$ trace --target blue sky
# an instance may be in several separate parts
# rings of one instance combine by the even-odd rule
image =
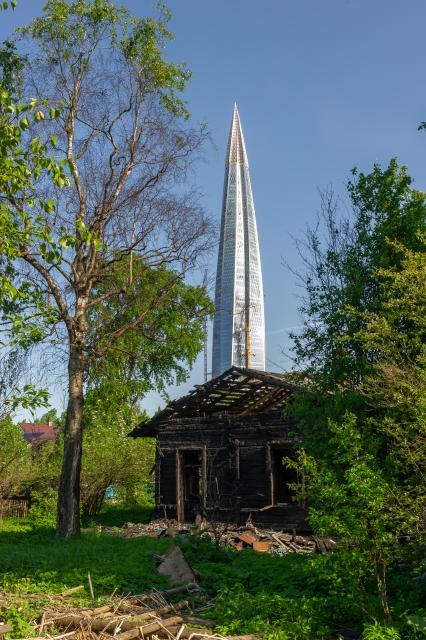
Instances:
[[[168,0],[173,16],[171,28],[177,37],[168,54],[175,60],[186,60],[194,74],[186,96],[194,122],[207,120],[216,146],[207,149],[205,161],[196,168],[196,180],[205,197],[205,206],[218,221],[220,213],[225,150],[234,100],[238,104],[246,141],[256,210],[264,279],[267,344],[267,369],[290,368],[290,363],[280,352],[290,347],[286,328],[299,325],[297,290],[294,276],[282,266],[283,258],[297,269],[299,261],[291,236],[301,236],[306,225],[313,222],[319,205],[318,190],[332,183],[336,191],[344,197],[346,179],[353,165],[367,172],[375,161],[385,165],[394,156],[408,166],[418,188],[426,189],[426,135],[417,131],[418,122],[426,120],[425,43],[426,3],[422,0],[222,0]],[[0,39],[7,37],[14,26],[26,23],[40,11],[44,2],[40,0],[20,0],[16,12],[0,13]],[[181,395],[191,384],[202,382],[202,361],[201,357],[187,384],[170,392],[172,396]],[[121,3],[138,15],[151,12],[152,3],[139,0],[126,0]],[[161,402],[155,397],[150,397],[147,407],[151,410]],[[216,258],[214,254],[210,263],[214,272]]]

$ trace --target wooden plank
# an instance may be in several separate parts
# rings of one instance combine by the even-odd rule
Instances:
[[[150,623],[134,628],[129,629],[114,636],[116,640],[133,640],[140,637],[144,638],[145,636],[150,635],[164,629],[176,626],[182,623],[183,621],[181,617],[176,616],[163,620]]]
[[[13,631],[13,627],[11,625],[5,624],[0,624],[0,636],[1,636],[6,633],[12,632]]]

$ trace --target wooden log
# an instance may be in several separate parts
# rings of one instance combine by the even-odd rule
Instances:
[[[80,591],[84,589],[84,585],[78,585],[78,586],[71,588],[61,593],[61,597],[66,597]]]
[[[252,546],[255,541],[257,541],[257,537],[251,532],[248,531],[244,532],[235,534],[235,537],[244,543],[250,546]]]
[[[175,637],[179,634],[179,638],[183,640],[187,640],[191,637],[201,638],[205,637],[208,638],[214,634],[213,629],[189,627],[184,625],[183,629],[179,626],[168,627],[167,630],[163,630],[159,632],[156,635],[161,638],[169,638],[171,635]]]
[[[70,589],[60,594],[27,594],[26,599],[36,600],[40,600],[44,599],[49,600],[62,600],[70,595],[71,595],[85,588],[82,584],[78,586]]]
[[[287,552],[292,552],[292,549],[287,545],[290,543],[284,543],[275,533],[271,533],[271,537]]]
[[[106,605],[104,606],[99,607],[92,609],[82,609],[81,612],[82,615],[90,617],[98,616],[102,614],[110,612],[114,610],[114,606],[112,605]]]
[[[153,624],[157,625],[152,633],[160,629],[167,624],[170,626],[176,625],[182,622],[182,617],[176,616],[159,622],[146,624],[147,619],[142,616],[130,618],[118,618],[116,617],[108,619],[96,618],[75,614],[71,614],[58,617],[54,619],[55,626],[67,629],[89,629],[96,633],[104,632],[113,635],[118,628],[124,632],[117,634],[117,639],[123,636],[122,640],[129,640],[132,638],[137,638],[139,634],[139,629],[144,629],[145,635],[151,633],[150,628]],[[129,639],[122,634],[130,632]],[[150,617],[154,617],[151,612]],[[132,635],[131,631],[136,633]]]
[[[109,619],[95,618],[87,615],[69,614],[50,619],[55,625],[56,627],[66,629],[89,629],[95,632],[108,632],[112,634],[118,626],[126,628],[125,624],[129,620],[125,618],[110,617]],[[133,619],[128,628],[136,626],[139,623]]]
[[[0,637],[1,637],[6,633],[12,632],[13,631],[13,627],[7,624],[0,624]]]
[[[121,602],[118,606],[119,611],[124,611],[129,613],[138,614],[143,614],[147,612],[147,605],[143,606],[137,605],[130,601],[130,603],[127,599],[123,602]]]
[[[215,620],[209,619],[205,619],[200,617],[189,615],[187,616],[183,616],[185,622],[188,622],[192,624],[196,624],[202,627],[204,626],[206,627],[213,628],[217,625],[217,621]]]
[[[164,615],[172,612],[181,610],[182,609],[190,608],[190,603],[186,600],[182,600],[184,601],[180,601],[177,603],[168,605],[153,612],[159,615]]]
[[[116,640],[134,640],[137,638],[153,634],[163,629],[168,629],[171,627],[175,627],[182,623],[182,618],[178,616],[174,617],[171,617],[167,619],[146,624],[142,626],[134,627],[114,636]]]
[[[134,620],[142,622],[147,620],[178,611],[184,609],[191,607],[189,601],[185,600],[177,603],[166,606],[159,609],[147,611],[137,615],[136,617],[128,618],[128,620]]]

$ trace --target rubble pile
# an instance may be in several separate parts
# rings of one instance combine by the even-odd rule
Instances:
[[[73,608],[66,598],[84,587],[76,587],[61,595],[31,594],[27,598],[47,599],[48,603],[39,619],[33,621],[35,639],[62,640],[66,638],[72,640],[200,640],[204,638],[210,640],[228,640],[214,631],[215,621],[194,616],[191,600],[196,585],[185,585],[162,592],[154,591],[146,594],[120,597],[113,595],[105,605],[92,608]],[[233,636],[231,640],[260,640],[261,635],[253,634],[245,636]],[[4,633],[14,632],[13,626],[0,623],[0,639]],[[168,598],[184,593],[185,598],[171,604]],[[7,598],[3,598],[3,607],[8,607]],[[194,610],[199,611],[210,608],[205,606]]]
[[[326,553],[335,549],[336,543],[331,538],[323,536],[291,534],[286,532],[256,527],[249,521],[242,528],[226,523],[209,523],[204,520],[196,524],[180,524],[173,520],[155,520],[145,524],[126,523],[120,531],[103,528],[104,532],[111,533],[125,537],[147,536],[154,537],[165,537],[186,536],[192,534],[202,535],[221,545],[239,550],[249,547],[256,551],[283,555],[289,553]]]

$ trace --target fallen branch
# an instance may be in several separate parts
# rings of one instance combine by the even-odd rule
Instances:
[[[185,622],[193,623],[202,626],[213,628],[215,627],[217,623],[216,620],[208,619],[204,619],[200,617],[189,615],[184,617]]]
[[[167,629],[171,627],[174,627],[182,623],[182,618],[176,616],[160,621],[153,622],[145,625],[134,628],[129,629],[115,636],[116,640],[133,640],[141,636],[142,638],[147,635],[151,635],[154,633],[163,629]]]

